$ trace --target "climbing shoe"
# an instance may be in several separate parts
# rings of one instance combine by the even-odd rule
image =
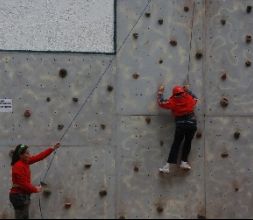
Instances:
[[[191,170],[191,167],[188,162],[186,162],[182,161],[180,165],[180,168],[185,170],[189,170],[187,171]]]
[[[168,162],[163,168],[159,168],[159,172],[167,174],[170,173],[170,166]]]

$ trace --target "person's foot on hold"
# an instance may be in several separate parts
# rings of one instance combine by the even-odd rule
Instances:
[[[185,170],[190,171],[192,169],[188,162],[181,161],[180,168]]]
[[[170,167],[168,162],[163,168],[159,168],[159,172],[167,174],[170,173]]]

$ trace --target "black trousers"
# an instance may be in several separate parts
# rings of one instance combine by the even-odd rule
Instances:
[[[174,139],[174,141],[172,145],[168,160],[167,162],[173,164],[177,164],[178,156],[180,148],[182,141],[184,141],[183,146],[182,152],[182,156],[181,160],[187,162],[188,162],[188,157],[190,153],[191,149],[191,143],[196,131],[197,131],[197,127],[196,124],[189,124],[185,123],[187,124],[182,124],[176,125],[176,129]]]
[[[30,195],[28,194],[17,194],[11,193],[9,197],[10,197],[10,201],[12,204],[14,208],[15,212],[15,218],[18,219],[29,219],[29,213],[30,199]]]

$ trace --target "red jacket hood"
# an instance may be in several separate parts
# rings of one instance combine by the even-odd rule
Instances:
[[[187,93],[185,93],[179,96],[172,96],[168,99],[170,100],[163,100],[165,101],[158,100],[158,103],[160,107],[171,110],[174,116],[178,117],[179,116],[183,116],[189,114],[193,112],[197,102],[197,99],[196,99],[191,95]]]

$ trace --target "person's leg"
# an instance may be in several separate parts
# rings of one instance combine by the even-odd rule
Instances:
[[[177,164],[179,149],[180,151],[180,146],[184,138],[185,134],[184,128],[181,126],[177,126],[176,129],[174,139],[170,152],[167,162],[170,164]]]
[[[29,219],[29,213],[30,199],[30,195],[18,194],[10,194],[10,200],[15,210],[15,218],[18,219]]]
[[[184,162],[188,162],[188,157],[190,153],[191,149],[191,146],[192,140],[196,132],[197,128],[194,124],[193,126],[188,126],[185,130],[185,139],[183,147],[182,156],[182,161]]]
[[[29,219],[29,205],[27,205],[19,209],[15,209],[15,218],[18,219]]]
[[[30,200],[30,195],[25,195],[25,200],[23,210],[23,215],[24,219],[29,219],[29,214]]]
[[[165,173],[169,173],[170,171],[170,164],[177,164],[178,155],[180,148],[181,142],[183,141],[184,137],[184,128],[181,126],[177,126],[176,129],[174,139],[170,152],[166,165],[162,168],[159,169],[160,172]]]

